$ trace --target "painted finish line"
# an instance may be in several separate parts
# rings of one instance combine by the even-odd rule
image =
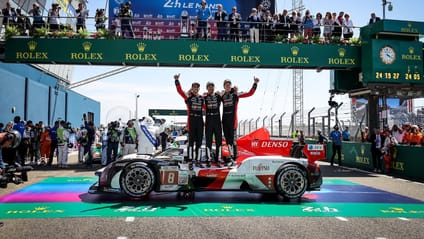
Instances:
[[[54,218],[77,217],[191,217],[240,216],[244,217],[255,216],[285,216],[308,217],[391,217],[424,218],[424,205],[421,201],[371,188],[344,180],[324,180],[322,191],[306,193],[299,203],[292,203],[282,202],[275,197],[266,196],[241,192],[197,192],[195,201],[178,200],[175,193],[153,193],[147,198],[143,200],[129,200],[119,195],[94,195],[86,193],[89,186],[97,179],[93,177],[67,178],[49,178],[41,182],[29,186],[7,195],[0,197],[0,218],[6,219],[19,218]]]

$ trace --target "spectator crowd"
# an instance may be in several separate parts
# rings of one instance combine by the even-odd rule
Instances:
[[[337,12],[328,11],[324,13],[319,12],[314,13],[307,9],[303,15],[302,11],[289,11],[285,9],[278,13],[273,13],[269,10],[265,10],[262,4],[252,9],[248,16],[242,16],[236,6],[231,7],[231,13],[227,13],[222,4],[217,4],[216,9],[212,9],[205,0],[201,0],[196,6],[196,20],[184,27],[191,27],[190,36],[197,39],[203,38],[207,40],[212,38],[212,27],[218,33],[214,35],[215,40],[226,41],[264,42],[287,41],[293,41],[298,38],[305,42],[320,41],[328,43],[334,39],[339,40],[343,39],[347,41],[353,37],[355,26],[349,14],[343,11]],[[29,10],[26,15],[19,9],[13,8],[9,0],[2,10],[3,26],[15,26],[20,30],[22,35],[32,35],[39,28],[44,27],[53,32],[69,28],[78,31],[86,31],[86,19],[90,17],[89,11],[83,3],[78,4],[73,21],[75,25],[71,27],[69,24],[62,24],[61,19],[69,18],[69,16],[60,16],[61,8],[58,3],[52,3],[45,17],[37,2],[33,2],[33,8]],[[138,26],[136,30],[133,26],[134,14],[132,10],[130,1],[123,1],[118,11],[112,20],[109,28],[116,37],[133,38],[146,33],[135,32],[148,26]],[[96,30],[106,29],[106,20],[105,9],[96,9],[95,15],[92,19]],[[372,13],[369,22],[371,24],[381,19]]]

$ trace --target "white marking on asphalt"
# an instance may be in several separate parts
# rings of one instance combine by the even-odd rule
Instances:
[[[343,217],[337,217],[335,218],[341,221],[348,221],[348,219]]]
[[[398,219],[405,221],[409,221],[410,219],[402,217],[398,217]]]
[[[396,178],[396,180],[404,182],[409,182],[409,180],[404,179],[400,178]]]
[[[136,217],[126,217],[125,222],[134,222],[135,218]]]
[[[375,237],[375,239],[386,239],[388,238],[382,237]]]
[[[117,239],[128,239],[128,238],[124,236],[121,236],[117,237]]]

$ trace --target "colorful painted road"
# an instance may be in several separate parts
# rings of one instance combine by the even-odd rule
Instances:
[[[152,193],[148,198],[141,200],[129,200],[119,195],[93,195],[87,193],[88,187],[98,179],[94,177],[58,177],[48,179],[21,189],[15,192],[0,197],[0,219],[25,218],[55,218],[80,217],[178,217],[253,216],[285,216],[308,217],[372,217],[389,218],[393,217],[416,218],[424,218],[424,202],[414,199],[343,180],[331,179],[325,179],[321,191],[317,192],[306,193],[300,202],[283,202],[274,197],[242,192],[196,192],[196,198],[192,201],[177,199],[176,193]]]

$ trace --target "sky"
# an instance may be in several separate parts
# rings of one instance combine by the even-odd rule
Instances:
[[[221,90],[223,80],[229,79],[243,91],[248,91],[252,85],[254,76],[261,78],[256,93],[251,97],[241,99],[239,103],[239,120],[257,119],[261,117],[286,114],[282,121],[289,121],[289,116],[293,111],[292,100],[292,70],[262,69],[198,68],[141,67],[73,89],[101,103],[101,123],[103,124],[119,118],[127,119],[135,116],[136,95],[141,95],[138,99],[138,117],[147,115],[149,109],[185,109],[184,101],[175,90],[173,75],[179,73],[183,89],[188,89],[193,81],[201,83],[201,93],[206,90],[204,85],[209,81],[215,82],[216,90]],[[310,10],[311,14],[342,11],[349,14],[355,27],[360,27],[367,25],[372,11],[382,18],[383,13],[382,0],[357,0],[353,1],[315,0],[303,0],[304,8]],[[327,109],[327,102],[330,96],[329,92],[329,71],[325,70],[318,73],[314,70],[304,70],[304,77],[303,81],[305,120],[309,110],[315,107],[314,114],[325,114]],[[424,21],[424,16],[422,12],[424,5],[423,0],[390,0],[394,9],[390,11],[386,8],[386,19]],[[71,82],[79,81],[117,68],[112,66],[75,66],[72,75]],[[88,1],[88,8],[93,15],[97,8],[105,8],[106,0]],[[349,99],[346,94],[342,96],[336,96],[335,100],[344,103],[339,111],[349,112]],[[283,9],[291,9],[292,0],[277,0],[277,10],[280,14]],[[186,118],[178,117],[165,117],[168,121],[183,122]],[[359,37],[359,28],[354,33],[354,37]],[[417,101],[417,104],[424,106],[424,101]]]

